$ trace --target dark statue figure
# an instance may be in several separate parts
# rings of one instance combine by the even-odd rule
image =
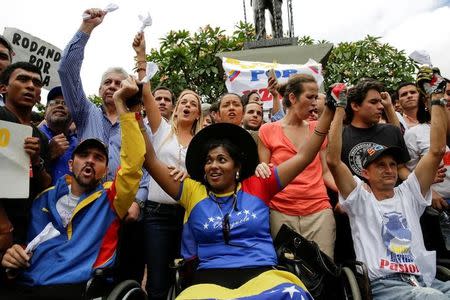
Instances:
[[[283,38],[282,17],[282,12],[281,8],[282,4],[282,0],[251,0],[251,5],[253,6],[255,27],[256,29],[256,40],[266,39],[265,18],[265,10],[268,9],[271,15],[270,20],[271,18],[272,32],[273,38]]]

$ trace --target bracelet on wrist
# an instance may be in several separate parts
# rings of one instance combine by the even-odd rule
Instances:
[[[319,136],[323,136],[327,135],[327,132],[322,132],[318,130],[315,128],[314,131],[315,134]]]
[[[447,100],[445,98],[441,98],[441,99],[430,100],[432,101],[430,102],[431,106],[435,105],[439,105],[444,107],[447,106]]]

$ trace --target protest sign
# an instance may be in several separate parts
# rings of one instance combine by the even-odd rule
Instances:
[[[60,59],[61,59],[62,53],[61,49],[32,35],[15,28],[10,27],[6,27],[3,33],[6,39],[8,39],[12,45],[15,54],[13,58],[13,62],[24,61],[29,62],[39,67],[42,73],[43,87],[49,90],[54,87],[60,85],[59,77],[57,71]]]
[[[28,198],[29,194],[30,158],[24,149],[24,141],[26,137],[32,136],[32,127],[19,124],[0,120],[0,198]]]
[[[267,88],[268,77],[270,76],[270,70],[273,69],[279,83],[281,84],[286,83],[291,75],[296,74],[308,74],[313,76],[316,80],[319,86],[323,83],[322,68],[321,64],[311,59],[304,65],[290,64],[284,64],[260,62],[252,62],[223,57],[222,61],[224,70],[227,77],[226,81],[226,85],[228,92],[236,93],[241,95],[245,95],[253,91],[257,91],[260,95],[261,99],[264,103],[264,108],[267,109],[272,107],[272,97]]]

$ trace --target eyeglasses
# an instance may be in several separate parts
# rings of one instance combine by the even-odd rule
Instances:
[[[61,99],[55,99],[48,101],[47,105],[50,106],[62,105],[65,106],[65,101]]]

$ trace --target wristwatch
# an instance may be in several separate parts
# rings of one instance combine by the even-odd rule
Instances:
[[[39,162],[37,165],[32,165],[33,173],[37,174],[41,172],[44,168],[44,160],[41,158],[40,157]]]
[[[447,104],[447,100],[445,98],[441,98],[441,99],[432,100],[430,104],[433,105],[440,105],[445,107]]]

